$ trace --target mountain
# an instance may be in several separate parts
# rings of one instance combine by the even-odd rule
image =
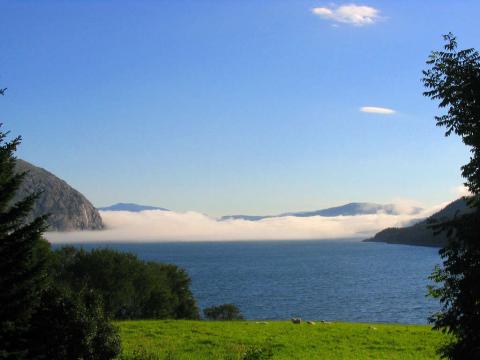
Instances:
[[[50,215],[48,222],[50,226],[48,230],[59,231],[86,230],[97,230],[103,228],[102,220],[99,213],[94,207],[81,193],[74,189],[64,181],[44,169],[33,165],[21,159],[16,159],[16,173],[27,172],[23,182],[13,201],[18,201],[34,191],[41,191],[39,198],[36,202],[30,216],[30,220],[35,217],[49,213]]]
[[[105,207],[98,208],[98,210],[103,211],[122,211],[139,212],[147,210],[154,210],[169,211],[169,210],[164,208],[151,206],[135,204],[133,203],[118,203],[113,205]]]
[[[267,216],[247,215],[225,215],[227,216],[223,216],[218,220],[222,221],[231,220],[239,220],[254,221],[258,221],[263,219],[275,217],[276,216]]]
[[[281,214],[280,216],[295,216],[299,217],[322,216],[328,217],[343,216],[350,216],[363,215],[383,213],[388,214],[395,215],[400,213],[396,209],[396,208],[393,204],[389,204],[383,205],[372,203],[351,203],[340,206],[315,211],[301,212],[297,212]],[[412,210],[412,214],[418,213],[423,209],[419,208],[415,208]]]
[[[456,215],[460,215],[469,212],[471,210],[463,199],[459,199],[454,201],[438,212],[430,216],[430,217],[411,226],[400,228],[388,228],[381,231],[371,238],[363,241],[370,242],[382,242],[394,244],[400,244],[426,246],[441,247],[446,243],[446,238],[445,234],[439,234],[435,237],[431,228],[429,228],[427,222],[430,220],[436,220],[438,221],[450,219]]]
[[[383,205],[372,203],[349,203],[341,206],[312,211],[296,212],[283,213],[278,215],[268,216],[242,215],[229,215],[221,217],[220,220],[232,220],[239,219],[252,221],[256,221],[268,218],[291,216],[298,217],[303,217],[322,216],[326,217],[345,216],[351,216],[373,214],[382,213],[396,215],[394,214],[399,214],[394,205],[390,204]],[[412,209],[412,214],[418,213],[423,209],[419,208]]]

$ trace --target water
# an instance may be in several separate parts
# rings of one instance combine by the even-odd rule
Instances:
[[[438,249],[432,248],[341,240],[335,241],[315,241],[206,242],[137,244],[82,244],[83,248],[102,247],[107,246],[116,250],[133,252],[143,259],[176,264],[186,269],[191,276],[193,293],[201,308],[224,303],[235,303],[247,319],[287,319],[294,316],[306,319],[361,322],[426,323],[428,316],[439,309],[438,301],[426,297],[428,278],[435,264],[440,263]]]

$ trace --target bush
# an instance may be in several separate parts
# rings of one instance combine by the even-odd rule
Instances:
[[[244,320],[243,316],[237,306],[233,304],[224,304],[222,305],[214,306],[204,309],[204,315],[207,319],[212,320]]]
[[[66,289],[50,288],[43,293],[40,302],[40,308],[32,315],[29,334],[29,358],[40,359],[76,359],[95,360],[114,359],[120,352],[120,339],[114,326],[108,322],[108,319],[103,310],[101,299],[98,295],[88,289],[85,293],[75,294]]]

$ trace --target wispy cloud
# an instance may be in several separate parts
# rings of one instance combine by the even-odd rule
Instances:
[[[360,110],[361,112],[370,113],[380,114],[387,115],[391,115],[396,113],[396,111],[392,109],[383,107],[365,106],[366,107],[361,107]]]
[[[265,219],[258,221],[236,220],[221,221],[196,212],[179,213],[171,211],[145,211],[137,213],[120,211],[116,212],[100,212],[108,229],[101,231],[91,231],[60,233],[47,233],[46,236],[49,241],[57,243],[82,242],[151,242],[174,241],[221,241],[244,240],[323,239],[341,238],[368,237],[387,227],[407,225],[417,218],[427,217],[445,205],[445,204],[425,210],[420,213],[412,212],[412,204],[404,202],[399,202],[398,210],[404,211],[395,215],[380,213],[367,215],[326,217],[319,216],[309,217],[295,217],[289,216]]]
[[[343,5],[336,7],[316,7],[312,9],[312,13],[324,19],[340,23],[349,24],[355,26],[361,26],[373,24],[381,19],[380,12],[378,9],[369,6],[361,5],[349,4],[347,5]]]

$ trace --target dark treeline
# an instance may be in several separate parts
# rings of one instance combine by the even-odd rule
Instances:
[[[51,257],[50,276],[57,285],[75,292],[80,292],[87,288],[92,290],[102,297],[106,313],[116,319],[199,319],[199,312],[195,300],[190,290],[190,278],[184,270],[174,265],[141,261],[135,254],[119,252],[109,249],[96,249],[89,251],[72,247],[64,247],[53,252]]]

